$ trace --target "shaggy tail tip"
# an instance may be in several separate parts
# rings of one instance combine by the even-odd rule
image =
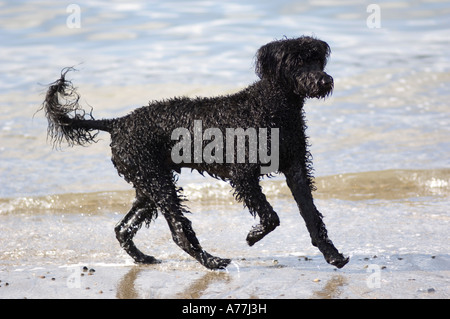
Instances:
[[[59,146],[65,140],[69,146],[89,144],[96,141],[96,137],[99,129],[106,130],[108,128],[100,124],[105,121],[95,121],[92,115],[92,108],[89,113],[82,109],[79,104],[80,96],[73,86],[71,81],[66,80],[66,76],[69,71],[74,71],[76,70],[72,67],[62,69],[60,78],[49,85],[44,102],[39,110],[44,110],[48,123],[48,138],[52,141],[54,146]],[[93,133],[92,130],[98,130]]]

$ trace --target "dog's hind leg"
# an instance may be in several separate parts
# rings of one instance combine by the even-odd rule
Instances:
[[[144,197],[137,192],[136,199],[131,209],[123,219],[119,222],[115,228],[116,237],[118,240],[122,248],[133,258],[136,263],[152,264],[160,262],[152,256],[144,255],[135,245],[132,239],[141,226],[144,221],[149,222],[152,218],[156,216],[156,208]]]
[[[236,178],[231,181],[231,185],[235,188],[235,196],[238,201],[243,201],[245,205],[254,217],[256,213],[260,219],[260,223],[252,228],[247,236],[246,240],[249,246],[253,245],[275,229],[280,223],[279,217],[273,209],[263,193],[260,185],[259,184],[259,180],[257,175],[250,177],[244,174],[244,178]]]
[[[203,250],[196,237],[191,225],[191,221],[187,219],[179,209],[173,207],[172,210],[164,212],[164,216],[168,223],[170,229],[172,233],[172,237],[175,243],[186,252],[198,261],[204,266],[209,269],[224,269],[232,261],[229,259],[224,259],[212,256],[204,250]]]
[[[174,242],[182,249],[208,269],[223,269],[232,261],[229,259],[222,259],[211,255],[202,248],[191,225],[191,221],[185,217],[183,213],[186,212],[181,203],[182,202],[178,194],[171,171],[164,168],[158,165],[153,165],[149,170],[143,174],[144,178],[140,179],[141,188],[146,196],[154,202],[165,218],[171,231]]]
[[[297,203],[300,210],[300,213],[304,220],[311,237],[312,243],[314,246],[318,247],[324,256],[327,262],[339,268],[341,268],[347,263],[349,259],[340,254],[328,237],[326,227],[322,220],[322,216],[313,203],[313,196],[312,198],[310,183],[307,176],[307,169],[298,165],[298,167],[294,166],[284,171],[288,185]]]

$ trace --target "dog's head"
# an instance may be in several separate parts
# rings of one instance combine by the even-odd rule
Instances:
[[[309,98],[323,98],[329,95],[333,89],[333,78],[324,71],[328,57],[330,53],[330,48],[326,42],[310,37],[305,36],[295,39],[287,39],[271,42],[261,47],[256,54],[256,73],[261,79],[265,79],[279,83],[285,89],[302,97]]]

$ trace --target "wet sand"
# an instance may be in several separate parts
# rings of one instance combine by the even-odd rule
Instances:
[[[225,271],[210,271],[202,269],[189,260],[173,260],[152,266],[92,264],[86,266],[96,272],[83,272],[83,265],[31,267],[4,267],[0,273],[0,298],[31,298],[83,298],[88,299],[107,298],[132,299],[139,298],[163,299],[170,298],[190,299],[205,298],[230,299],[240,298],[261,299],[270,298],[331,299],[360,298],[369,299],[392,298],[412,298],[429,299],[449,297],[449,256],[432,256],[399,255],[395,256],[364,260],[368,257],[353,256],[352,261],[344,270],[335,270],[321,262],[321,256],[310,256],[306,262],[303,257],[293,256],[275,259],[267,258],[253,258],[249,260],[238,260]],[[375,261],[382,266],[373,273],[369,267]]]

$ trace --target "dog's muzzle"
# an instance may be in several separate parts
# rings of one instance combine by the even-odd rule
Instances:
[[[322,71],[316,71],[314,72],[304,73],[296,78],[297,82],[297,88],[296,92],[297,94],[311,98],[324,98],[331,94],[334,86],[334,82],[332,77],[326,73]]]
[[[331,94],[334,86],[334,82],[332,77],[325,73],[320,77],[320,78],[318,82],[318,90],[319,88],[317,95],[314,97],[323,98],[324,98]]]
[[[325,88],[326,87],[333,88],[333,86],[334,82],[332,77],[325,73],[319,80],[318,83],[318,85]]]

